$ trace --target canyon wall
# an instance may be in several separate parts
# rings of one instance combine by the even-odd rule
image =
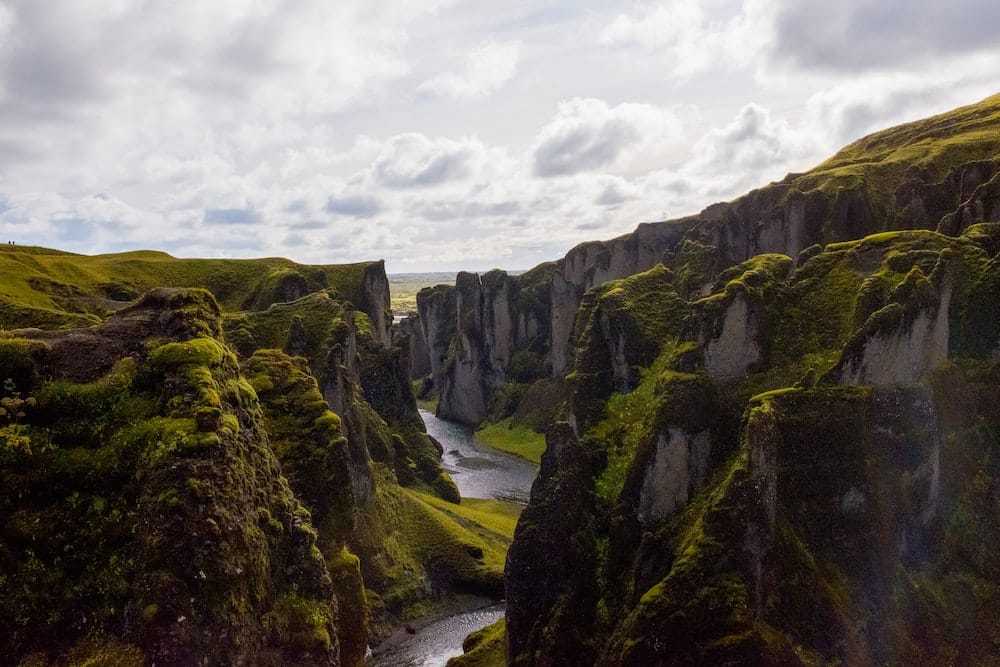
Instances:
[[[428,289],[419,300],[421,325],[430,354],[417,357],[413,365],[429,369],[441,397],[439,416],[474,423],[483,420],[495,390],[507,380],[510,362],[518,350],[532,348],[547,373],[559,378],[571,369],[576,352],[577,316],[585,292],[609,281],[642,272],[660,263],[682,269],[683,290],[688,297],[706,293],[718,272],[763,253],[778,253],[795,259],[804,251],[889,230],[946,228],[952,233],[960,233],[971,223],[1000,220],[1000,207],[996,202],[997,165],[989,160],[953,168],[939,181],[926,172],[908,172],[896,189],[891,208],[860,182],[849,188],[802,190],[815,184],[813,175],[794,175],[728,203],[712,205],[694,217],[641,225],[633,232],[611,240],[580,244],[558,261],[518,277],[495,271],[477,278],[465,273],[460,286]],[[737,345],[734,335],[747,335],[743,325],[753,327],[752,317],[732,311],[722,338],[707,353],[719,369],[734,367],[733,354],[750,364],[753,342],[748,338]],[[527,279],[536,298],[527,309],[517,297]],[[747,307],[736,300],[732,308]]]

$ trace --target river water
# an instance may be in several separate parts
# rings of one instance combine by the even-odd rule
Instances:
[[[479,445],[475,440],[472,429],[463,425],[439,419],[429,412],[421,409],[420,413],[427,427],[428,434],[437,440],[444,448],[442,464],[456,484],[462,497],[479,498],[489,498],[511,501],[523,504],[527,503],[531,485],[537,473],[537,466],[523,459]]]
[[[427,432],[443,446],[442,465],[451,475],[463,497],[506,500],[526,504],[531,486],[538,468],[528,461],[478,445],[471,429],[462,425],[438,419],[431,413],[421,409],[420,413],[427,427]],[[368,663],[372,667],[443,667],[449,658],[462,654],[462,643],[467,635],[500,619],[504,614],[504,606],[481,598],[462,611],[421,624],[414,623],[415,634],[409,634],[400,629],[376,648]]]

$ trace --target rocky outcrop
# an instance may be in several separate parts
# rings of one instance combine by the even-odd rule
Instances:
[[[409,376],[411,380],[417,380],[427,377],[431,374],[431,367],[430,352],[419,315],[409,315],[393,325],[392,335],[393,345],[407,349]]]
[[[572,347],[573,332],[580,301],[587,290],[611,280],[621,278],[648,270],[661,261],[665,254],[675,249],[694,222],[694,217],[670,222],[641,224],[635,232],[607,241],[582,244],[571,250],[559,263],[551,283],[551,332],[549,352],[553,373],[559,375],[566,373],[573,360]]]
[[[974,224],[1000,222],[1000,165],[993,161],[982,161],[967,164],[953,171],[942,181],[931,188],[929,193],[921,192],[917,199],[921,205],[917,210],[925,208],[925,202],[929,199],[935,211],[929,215],[931,220],[938,219],[937,228],[940,232],[953,235],[959,234]]]
[[[463,272],[458,274],[455,284],[457,331],[451,347],[439,390],[438,416],[474,425],[486,418],[492,390],[504,383],[516,335],[511,291],[513,280],[503,271],[493,271],[481,276]]]
[[[422,289],[417,296],[420,326],[427,346],[432,380],[437,389],[442,386],[452,340],[457,328],[456,292],[452,286],[440,285],[434,287]]]
[[[668,517],[687,504],[706,479],[711,449],[711,435],[707,430],[691,435],[678,428],[669,428],[666,434],[660,434],[657,440],[652,463],[646,470],[641,489],[637,517],[642,524],[654,523]]]
[[[392,314],[390,302],[390,289],[383,260],[369,264],[365,267],[360,290],[361,297],[355,305],[367,314],[372,322],[376,340],[385,346],[389,346],[391,342],[391,334]]]
[[[704,347],[704,363],[706,372],[714,379],[720,381],[730,381],[744,377],[748,369],[760,362],[762,355],[759,339],[759,319],[745,291],[737,291],[726,304],[716,330],[712,332],[704,332],[699,342]]]
[[[29,413],[12,426],[4,415],[0,476],[7,491],[0,506],[4,531],[0,539],[4,576],[0,598],[9,612],[0,623],[0,647],[9,660],[47,663],[69,653],[74,661],[173,664],[274,662],[314,665],[342,665],[338,625],[365,613],[363,608],[338,604],[330,572],[307,511],[289,487],[270,443],[256,392],[242,375],[236,357],[222,341],[219,308],[209,293],[199,290],[157,290],[99,327],[77,332],[21,332],[38,340],[0,338],[0,357],[24,348],[34,371],[20,391],[31,396]],[[71,360],[62,347],[91,341],[91,353]],[[314,425],[331,438],[338,424],[331,412],[329,421]],[[303,408],[290,397],[290,409]]]
[[[576,462],[544,471],[550,495],[533,496],[524,516],[555,532],[553,498],[598,497],[598,502],[575,509],[582,531],[545,542],[536,533],[514,539],[529,541],[534,558],[559,563],[572,556],[587,565],[577,576],[541,573],[521,557],[508,562],[508,590],[526,589],[531,576],[541,576],[558,599],[572,600],[572,612],[538,594],[509,601],[511,661],[611,665],[686,664],[799,664],[839,661],[849,664],[899,664],[960,654],[973,663],[997,650],[977,633],[1000,630],[995,618],[980,615],[1000,594],[965,594],[935,602],[932,581],[989,579],[997,569],[991,564],[999,458],[965,458],[994,439],[991,413],[1000,382],[993,354],[1000,339],[996,225],[976,225],[957,238],[923,230],[898,231],[810,249],[799,262],[778,254],[759,255],[701,283],[710,295],[685,302],[683,274],[663,268],[607,284],[584,295],[579,316],[575,365],[571,377],[577,443],[594,467],[584,476]],[[571,659],[534,638],[562,636],[570,623],[588,633]],[[624,383],[627,353],[643,348],[642,330],[656,331],[659,345],[629,373],[638,383]],[[635,327],[644,314],[680,311],[682,320]],[[964,543],[982,558],[955,561],[956,540]],[[973,609],[975,632],[955,620],[957,610]],[[598,544],[596,586],[588,545]],[[547,514],[536,514],[535,504],[549,503]]]
[[[942,275],[945,271],[943,261],[933,281],[926,279],[918,268],[914,268],[903,283],[896,288],[889,304],[871,315],[863,328],[848,345],[840,364],[832,373],[844,384],[880,386],[914,385],[948,359],[950,344],[950,322],[953,287],[952,280]]]
[[[593,626],[597,587],[597,553],[593,483],[594,463],[591,452],[581,445],[569,424],[559,423],[550,429],[540,471],[532,487],[530,503],[520,518],[506,564],[507,622],[509,642],[509,664],[526,666],[540,664],[592,664],[593,638],[589,628]]]
[[[458,274],[455,287],[441,286],[424,290],[418,296],[420,319],[430,353],[432,378],[439,395],[438,416],[475,425],[485,418],[495,390],[512,378],[537,377],[543,374],[541,355],[532,355],[532,348],[542,343],[545,331],[541,328],[538,303],[530,287],[504,271],[495,270],[482,275],[463,272]],[[516,363],[515,353],[521,353],[520,364]]]

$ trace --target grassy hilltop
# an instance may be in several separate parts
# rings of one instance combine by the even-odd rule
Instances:
[[[363,275],[374,263],[317,266],[303,265],[281,258],[247,259],[179,259],[163,252],[141,251],[89,256],[36,247],[0,245],[0,329],[31,325],[62,326],[91,324],[155,287],[200,287],[209,290],[225,310],[264,310],[272,303],[287,301],[321,289],[334,289],[342,299],[360,303]]]

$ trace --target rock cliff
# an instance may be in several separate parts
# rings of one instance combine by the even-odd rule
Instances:
[[[419,315],[411,315],[403,318],[394,325],[392,332],[392,345],[407,349],[407,366],[411,380],[418,380],[429,376],[431,372],[430,352]]]
[[[35,328],[0,332],[0,479],[10,492],[0,504],[0,599],[13,613],[0,622],[0,648],[10,660],[32,664],[284,664],[361,665],[369,646],[400,622],[457,593],[502,596],[502,562],[509,537],[479,528],[478,520],[459,519],[447,509],[460,501],[456,487],[440,465],[440,447],[426,435],[410,387],[406,349],[385,343],[386,328],[344,295],[356,286],[369,306],[383,304],[379,264],[346,267],[342,283],[258,310],[225,313],[208,290],[156,289],[95,326],[65,330]]]
[[[852,664],[903,664],[946,660],[983,661],[998,649],[992,637],[1000,627],[989,611],[1000,599],[989,557],[996,522],[1000,459],[988,406],[1000,393],[996,350],[1000,332],[982,313],[998,313],[996,253],[1000,225],[977,225],[954,237],[920,229],[883,233],[803,251],[797,264],[788,255],[761,254],[722,271],[696,291],[686,289],[687,268],[676,264],[608,283],[586,294],[578,320],[570,426],[550,433],[543,465],[507,561],[508,643],[512,664],[563,664],[569,661],[613,665],[692,664],[810,664],[837,660]],[[938,588],[965,578],[978,583],[962,592]],[[552,523],[572,511],[575,529]],[[956,560],[956,549],[979,556]]]
[[[465,291],[486,278],[464,277],[465,285],[426,294],[421,319],[425,332],[435,336],[430,355],[435,386],[441,394],[440,415],[477,423],[484,418],[498,389],[504,382],[519,351],[538,355],[539,365],[558,378],[572,369],[579,331],[578,313],[587,291],[610,281],[642,272],[661,262],[676,272],[682,296],[706,296],[720,272],[763,254],[779,254],[796,261],[816,248],[893,230],[926,229],[957,236],[973,225],[1000,222],[998,191],[1000,139],[981,128],[996,122],[1000,97],[993,97],[979,104],[875,134],[857,141],[808,173],[794,174],[730,202],[712,205],[697,215],[671,221],[642,224],[632,233],[607,241],[580,244],[558,261],[519,276],[490,279],[504,285],[500,291],[476,296]],[[716,374],[741,374],[761,353],[754,340],[757,315],[745,297],[733,297],[728,318],[722,320],[715,344],[704,350]],[[526,312],[516,295],[527,291],[534,297]],[[461,309],[440,306],[463,298]]]
[[[8,399],[25,396],[28,407],[20,416],[4,415],[1,475],[8,491],[2,504],[4,579],[0,594],[9,613],[0,624],[4,655],[16,661],[29,655],[42,663],[65,652],[78,662],[113,660],[135,665],[143,661],[167,664],[270,662],[342,665],[339,628],[349,626],[361,608],[338,604],[334,583],[307,510],[291,491],[272,450],[257,394],[241,374],[236,357],[221,340],[221,316],[213,297],[201,290],[159,290],[95,328],[64,333],[28,330],[0,340],[2,355],[24,370],[5,390]],[[325,427],[332,436],[339,426],[334,416]]]

